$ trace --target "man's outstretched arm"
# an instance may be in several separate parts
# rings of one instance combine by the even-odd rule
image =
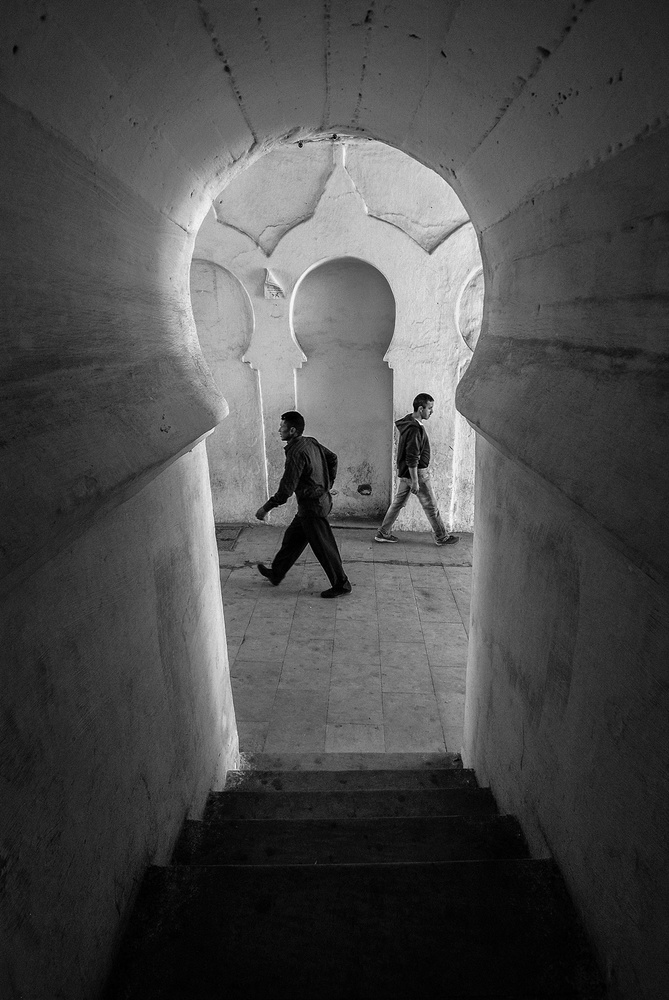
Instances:
[[[255,515],[257,519],[264,520],[269,511],[285,504],[295,491],[303,468],[304,458],[301,454],[287,456],[284,472],[278,488],[275,494],[269,498],[267,502],[257,510]]]

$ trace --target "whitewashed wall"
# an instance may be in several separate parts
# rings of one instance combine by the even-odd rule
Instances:
[[[249,465],[238,425],[252,425],[253,440],[266,442],[268,490],[273,491],[281,472],[284,455],[276,432],[281,411],[300,406],[300,387],[309,406],[307,433],[330,435],[346,474],[332,516],[379,519],[390,498],[394,478],[393,421],[409,411],[416,392],[428,391],[436,398],[435,413],[429,424],[433,477],[444,518],[455,530],[472,530],[474,510],[473,432],[455,410],[454,397],[459,375],[468,362],[480,328],[483,296],[482,267],[474,230],[458,197],[440,177],[399,151],[374,141],[296,143],[273,151],[238,176],[219,194],[196,239],[193,268],[201,270],[204,260],[235,275],[247,291],[255,323],[249,350],[242,351],[238,312],[219,298],[217,318],[197,294],[193,296],[193,309],[205,356],[231,410],[209,440],[212,487],[217,520],[252,521],[258,494],[266,486],[256,462]],[[386,278],[395,300],[394,330],[384,358],[393,376],[383,381],[389,400],[380,407],[387,424],[388,447],[384,469],[377,446],[371,498],[358,493],[356,487],[371,477],[350,425],[357,424],[360,439],[369,421],[377,422],[380,406],[352,400],[350,343],[343,340],[330,346],[328,366],[314,360],[314,375],[295,317],[305,318],[293,300],[302,278],[316,263],[343,257],[367,261]],[[396,527],[428,531],[428,524],[417,502],[409,502]],[[228,392],[227,382],[256,391],[240,373],[249,364],[259,373],[261,406],[255,396]],[[330,414],[319,414],[312,402],[339,394],[343,406],[334,429]],[[274,523],[285,523],[295,509],[292,504],[272,514]],[[223,365],[219,342],[231,342]],[[357,418],[349,410],[360,407]]]

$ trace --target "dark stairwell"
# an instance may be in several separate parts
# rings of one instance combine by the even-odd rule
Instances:
[[[478,787],[474,773],[463,768],[458,754],[350,754],[254,755],[251,770],[230,773],[225,791],[210,795],[203,822],[187,821],[170,865],[148,869],[106,993],[106,1000],[222,1000],[226,998],[389,998],[426,997],[534,1000],[546,997],[591,1000],[605,996],[594,961],[556,866],[550,859],[531,860],[516,818],[499,814],[490,790]]]

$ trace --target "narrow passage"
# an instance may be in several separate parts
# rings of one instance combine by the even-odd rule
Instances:
[[[269,560],[279,545],[283,529],[267,525],[243,529],[233,552],[220,551],[221,580],[235,707],[242,751],[271,753],[368,752],[458,752],[461,748],[471,580],[472,535],[464,534],[457,545],[438,549],[426,533],[400,532],[401,542],[392,546],[374,543],[372,529],[336,528],[337,542],[354,589],[351,596],[332,601],[321,600],[319,592],[328,582],[309,550],[278,588],[260,578],[254,563]]]

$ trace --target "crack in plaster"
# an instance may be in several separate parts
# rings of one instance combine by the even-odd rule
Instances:
[[[426,82],[418,99],[413,112],[409,119],[412,124],[416,121],[431,84],[433,76],[435,62],[430,60],[429,53],[427,49],[428,41],[430,37],[429,24],[429,11],[426,7],[426,52],[427,74]],[[442,56],[444,56],[443,47],[446,38],[447,38],[456,15],[461,6],[462,0],[458,0],[451,9],[442,38],[443,40],[437,46]],[[426,110],[427,122],[427,130],[429,133],[429,109]],[[403,137],[403,143],[409,134],[410,129],[409,128]]]
[[[524,92],[528,85],[537,75],[545,63],[563,44],[586,7],[590,4],[593,0],[581,0],[580,6],[570,17],[569,23],[564,26],[551,50],[541,46],[536,47],[537,58],[533,62],[525,76],[519,74],[515,79],[511,88],[511,93],[502,103],[496,118],[488,129],[484,132],[476,146],[470,152],[469,156],[473,156],[503,119],[516,99]]]
[[[230,85],[244,120],[253,138],[254,147],[258,144],[258,137],[247,112],[241,92],[235,80],[232,69],[218,40],[214,24],[202,0],[197,0],[198,9],[203,26],[209,37],[217,58],[222,62],[224,71],[228,77]]]
[[[325,36],[324,55],[325,91],[325,98],[322,121],[322,127],[326,128],[330,118],[331,98],[330,66],[331,58],[331,6],[332,0],[324,0],[324,8],[323,12]]]
[[[264,30],[262,19],[260,12],[258,3],[254,3],[253,7],[256,18],[257,26],[263,45],[264,50],[272,63],[271,49],[269,40]]]
[[[357,24],[353,24],[352,27],[358,27],[367,25],[364,44],[362,66],[359,87],[358,97],[352,118],[351,123],[354,127],[358,126],[363,95],[362,93],[367,71],[367,64],[371,43],[374,19],[374,9],[376,0],[370,0],[370,4],[363,22]]]

